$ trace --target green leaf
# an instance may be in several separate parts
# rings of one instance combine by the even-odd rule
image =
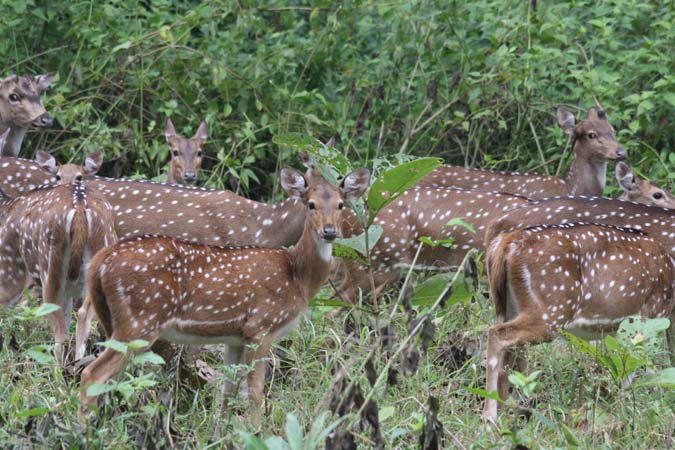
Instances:
[[[132,41],[126,41],[114,47],[113,48],[111,52],[111,53],[115,53],[121,50],[127,49],[131,47],[133,43]]]
[[[26,351],[26,354],[38,363],[48,365],[54,364],[56,361],[54,357],[49,353],[47,348],[43,346],[36,346]]]
[[[225,118],[229,116],[232,112],[233,110],[232,106],[228,103],[226,103],[223,107],[223,117]]]
[[[356,261],[364,266],[368,264],[366,259],[358,252],[352,248],[334,242],[333,247],[333,256],[341,258],[346,258],[351,259]]]
[[[48,408],[42,407],[36,407],[38,408],[27,409],[29,410],[22,411],[16,414],[16,417],[20,418],[31,417],[40,416],[46,414],[50,411]]]
[[[427,236],[423,236],[418,238],[419,241],[431,247],[436,247],[440,246],[448,248],[454,244],[455,240],[454,238],[435,240]]]
[[[653,374],[646,375],[638,378],[633,385],[641,387],[661,387],[675,389],[675,367],[669,367]]]
[[[347,238],[339,238],[335,240],[337,244],[348,247],[356,251],[365,257],[367,255],[366,246],[365,232],[358,235]],[[371,250],[381,237],[383,233],[383,228],[378,225],[371,225],[368,229],[368,242],[369,250]]]
[[[281,437],[277,436],[273,436],[267,439],[263,442],[269,450],[289,450],[289,446]]]
[[[415,290],[411,299],[411,303],[414,305],[420,305],[429,306],[434,303],[445,289],[452,278],[454,274],[450,273],[443,273],[434,275],[420,283]]]
[[[393,417],[396,410],[394,406],[386,406],[381,409],[380,408],[379,418],[380,422],[383,422],[392,417]]]
[[[87,396],[96,396],[110,392],[116,389],[116,387],[114,384],[94,383],[88,387],[87,392]]]
[[[434,169],[441,165],[442,161],[438,158],[421,158],[416,160],[398,165],[380,174],[371,187],[368,195],[368,199],[367,203],[370,215],[371,224],[374,219],[380,210],[393,201],[405,191],[416,184]]]
[[[467,387],[466,389],[470,392],[486,399],[492,399],[497,401],[501,403],[502,401],[497,391],[488,392],[487,390],[480,388]]]
[[[60,306],[53,303],[43,303],[36,309],[34,313],[33,313],[35,317],[41,317],[47,315],[60,309],[62,308]]]
[[[111,339],[109,340],[98,344],[105,347],[110,348],[118,352],[126,354],[128,347],[125,343]]]
[[[133,360],[134,364],[138,365],[147,364],[145,363],[156,365],[162,365],[166,363],[163,358],[155,353],[150,351],[149,351],[137,356]]]
[[[136,339],[138,340],[134,340],[127,343],[126,344],[129,349],[136,350],[148,347],[150,343],[148,341],[140,339]]]
[[[457,226],[463,227],[473,234],[476,234],[475,228],[470,224],[464,221],[463,218],[454,218],[445,224],[446,227]]]
[[[296,416],[292,413],[288,413],[286,417],[286,423],[285,430],[288,444],[291,450],[303,450],[303,431],[300,425]]]

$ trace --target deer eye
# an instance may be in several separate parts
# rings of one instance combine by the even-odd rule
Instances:
[[[20,99],[20,98],[17,94],[13,93],[9,95],[9,97],[10,101],[14,102],[18,102]]]
[[[656,192],[652,195],[654,199],[659,200],[663,198],[663,193],[660,192]]]
[[[308,207],[310,210],[314,210],[316,207],[315,203],[311,201],[308,203]]]
[[[595,139],[597,138],[597,134],[593,132],[589,132],[591,133],[587,133],[589,134],[587,135],[589,139]]]
[[[177,150],[173,150],[172,153],[173,156],[176,157],[178,156],[179,152]]]
[[[55,174],[55,178],[58,182],[59,181],[61,180],[61,176],[57,174],[56,176]]]
[[[202,157],[202,151],[198,151],[197,153],[197,157]]]
[[[344,207],[344,204],[345,203],[341,202],[338,205],[338,207],[341,211]]]
[[[77,175],[75,178],[76,181],[82,181],[83,178],[82,175]]]

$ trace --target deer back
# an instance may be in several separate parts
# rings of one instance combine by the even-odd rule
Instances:
[[[578,197],[560,197],[541,200],[520,206],[506,213],[492,222],[486,232],[485,242],[489,244],[497,236],[501,233],[513,231],[531,226],[551,224],[562,224],[576,222],[590,222],[600,225],[608,225],[632,228],[643,230],[667,248],[671,253],[675,253],[675,218],[674,211],[666,209],[599,197]]]
[[[307,210],[298,199],[290,199],[274,205],[253,201],[237,195],[230,191],[137,180],[119,180],[98,178],[88,183],[99,190],[112,205],[115,217],[115,228],[120,238],[151,234],[160,234],[206,244],[219,245],[253,245],[273,248],[295,244],[301,235]]]
[[[8,196],[13,198],[17,196],[30,191],[41,185],[53,184],[56,180],[53,174],[43,169],[39,164],[32,160],[10,157],[0,156],[0,187]]]

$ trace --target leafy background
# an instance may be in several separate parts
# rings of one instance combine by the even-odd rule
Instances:
[[[275,175],[284,164],[295,165],[298,143],[336,139],[341,170],[347,163],[380,167],[419,156],[443,157],[448,163],[554,174],[565,170],[571,157],[566,136],[555,124],[555,107],[563,105],[582,117],[598,96],[639,174],[672,186],[675,171],[673,114],[675,110],[675,8],[668,2],[630,0],[570,1],[314,1],[214,1],[124,0],[94,1],[0,0],[2,75],[55,71],[58,75],[44,102],[57,121],[50,130],[30,133],[24,144],[25,156],[46,148],[63,160],[81,161],[85,154],[100,148],[107,154],[103,174],[161,178],[169,156],[162,132],[167,116],[184,135],[193,134],[202,119],[209,123],[206,170],[199,178],[203,185],[231,188],[252,198],[268,200],[279,195]],[[246,401],[238,398],[233,408],[218,408],[218,387],[176,389],[175,373],[137,364],[116,383],[103,408],[106,419],[81,430],[76,423],[78,377],[58,369],[52,358],[45,310],[34,303],[0,314],[0,441],[4,446],[95,447],[196,447],[311,448],[323,446],[328,431],[349,428],[363,449],[375,446],[377,432],[389,448],[412,448],[433,439],[427,429],[437,411],[446,447],[583,448],[673,448],[675,424],[673,374],[642,384],[667,388],[624,387],[630,368],[658,366],[665,359],[662,346],[640,348],[642,340],[607,341],[604,353],[587,343],[563,340],[531,350],[531,361],[541,369],[526,377],[513,374],[517,401],[499,431],[483,429],[480,420],[484,381],[481,341],[493,315],[480,283],[458,282],[447,305],[439,307],[432,294],[403,312],[394,307],[378,317],[389,324],[393,337],[381,330],[366,302],[344,314],[325,314],[340,303],[324,301],[276,353],[265,418],[260,429],[246,421]],[[356,411],[368,409],[353,392],[351,413],[341,418],[326,415],[331,389],[338,385],[340,368],[346,368],[347,380],[379,404],[378,429]],[[394,366],[402,371],[397,385],[370,384],[369,362],[380,380]],[[420,295],[443,287],[448,278],[432,278],[420,285]],[[384,294],[384,300],[404,301],[406,289]],[[409,334],[409,326],[423,323],[427,338]],[[216,371],[228,373],[215,357],[207,360]],[[649,325],[637,335],[653,336],[656,325]],[[606,193],[617,193],[611,182]]]
[[[439,156],[454,164],[558,173],[569,158],[563,133],[555,127],[554,108],[563,104],[582,115],[598,96],[639,171],[661,182],[673,180],[673,161],[669,159],[675,129],[669,120],[675,110],[674,9],[656,1],[570,1],[566,2],[482,1],[303,2],[243,1],[81,1],[55,3],[37,0],[13,0],[0,6],[0,25],[5,31],[0,47],[5,74],[56,71],[59,75],[45,102],[59,123],[53,129],[27,139],[26,154],[45,147],[65,159],[81,159],[84,153],[102,147],[111,163],[105,167],[105,174],[159,176],[169,156],[162,134],[164,122],[169,115],[184,134],[193,133],[203,117],[209,124],[210,138],[205,148],[211,173],[201,181],[213,186],[241,189],[255,198],[264,198],[276,189],[267,174],[294,160],[272,138],[294,131],[325,141],[334,136],[347,158],[363,163],[398,153]]]

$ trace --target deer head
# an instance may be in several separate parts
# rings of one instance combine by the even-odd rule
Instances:
[[[597,106],[589,109],[587,118],[577,124],[573,114],[563,108],[558,108],[557,113],[558,123],[569,136],[573,138],[575,143],[574,148],[578,158],[582,158],[586,160],[602,162],[609,160],[623,160],[627,158],[627,153],[617,141],[614,130],[612,126],[607,119],[606,112],[596,103]]]
[[[177,134],[171,120],[167,118],[165,129],[165,139],[170,148],[171,157],[168,178],[169,182],[182,184],[195,182],[201,166],[202,158],[202,147],[206,141],[208,132],[206,123],[202,121],[193,138],[184,138]]]
[[[617,162],[615,170],[616,178],[624,193],[619,198],[619,200],[627,201],[671,209],[675,209],[675,196],[664,190],[658,187],[646,179],[639,178],[634,175],[632,168],[628,163],[622,162]]]
[[[40,167],[54,175],[58,184],[65,184],[80,181],[97,173],[101,166],[103,161],[103,151],[97,150],[87,156],[83,165],[71,164],[67,164],[59,165],[53,156],[43,151],[38,151],[36,155],[36,161]]]

